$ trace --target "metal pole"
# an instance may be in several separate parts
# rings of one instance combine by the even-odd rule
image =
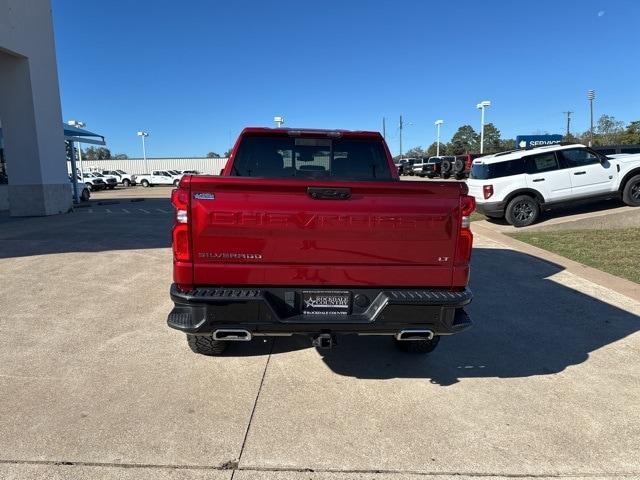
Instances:
[[[71,149],[71,158],[72,178],[73,193],[74,203],[79,203],[78,186],[77,175],[76,171],[75,150],[74,142],[69,142]]]
[[[77,142],[78,147],[78,151],[79,167],[81,174],[83,171],[82,154],[80,142]]]
[[[593,98],[590,98],[590,136],[589,147],[592,147],[593,143],[594,136],[593,121]]]
[[[142,140],[143,158],[145,168],[145,172],[148,176],[149,172],[146,155],[145,142],[145,136],[147,135],[143,135],[141,136]]]
[[[386,141],[386,128],[385,117],[383,117],[382,122],[383,137]]]
[[[438,123],[437,126],[437,151],[436,156],[440,157],[440,123]]]
[[[484,139],[484,118],[485,108],[483,105],[481,108],[481,132],[480,147],[480,151],[481,155],[483,153]]]
[[[400,115],[399,132],[399,144],[400,151],[399,153],[401,161],[403,157],[402,154],[402,132],[403,126],[402,115]]]

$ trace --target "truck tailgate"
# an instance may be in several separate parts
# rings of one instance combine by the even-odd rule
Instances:
[[[193,257],[193,280],[196,285],[276,285],[385,286],[446,287],[451,285],[456,242],[460,220],[460,197],[465,186],[456,182],[342,181],[326,181],[232,177],[197,176],[190,180],[190,219]],[[345,193],[350,197],[342,199],[312,198],[309,187],[322,197]]]

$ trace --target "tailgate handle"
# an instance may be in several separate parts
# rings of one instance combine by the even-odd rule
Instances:
[[[310,197],[314,199],[335,200],[345,200],[351,198],[351,188],[342,188],[320,187],[307,187],[307,193]]]

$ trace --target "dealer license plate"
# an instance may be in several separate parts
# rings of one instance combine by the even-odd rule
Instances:
[[[303,314],[328,315],[349,315],[351,307],[351,292],[347,291],[303,291],[303,301],[302,308]]]

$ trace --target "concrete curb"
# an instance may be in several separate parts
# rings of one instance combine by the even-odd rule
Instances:
[[[473,232],[520,252],[526,253],[555,264],[562,266],[565,270],[592,282],[610,289],[623,295],[633,300],[640,302],[640,285],[625,279],[610,274],[574,261],[559,255],[518,240],[473,221],[472,226]]]

